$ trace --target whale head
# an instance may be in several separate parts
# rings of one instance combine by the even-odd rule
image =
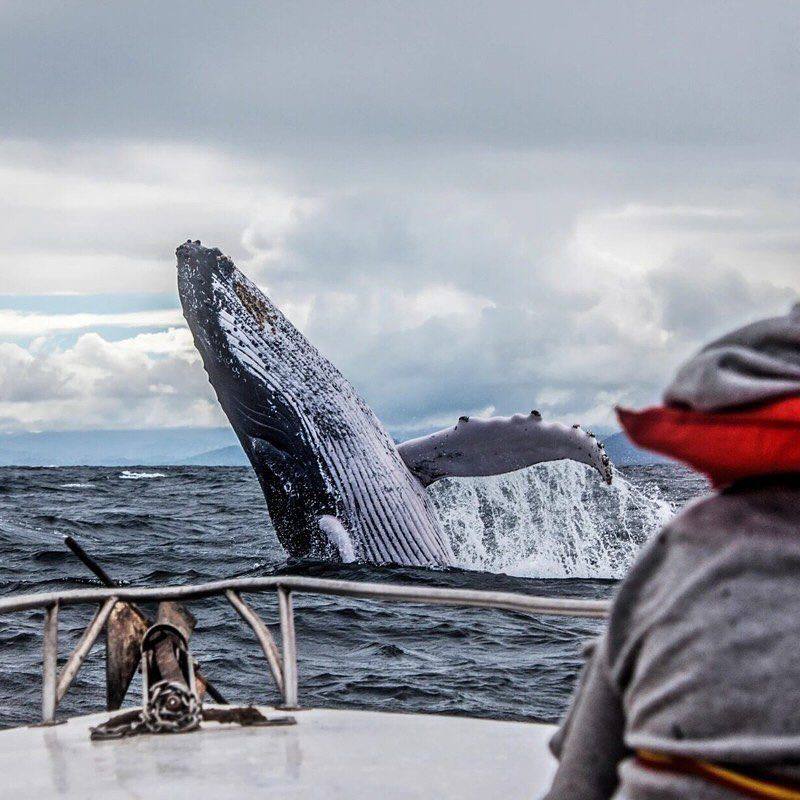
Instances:
[[[278,537],[290,554],[330,557],[331,542],[319,525],[319,519],[337,515],[339,508],[313,444],[313,410],[302,400],[314,391],[302,366],[313,356],[312,348],[277,308],[219,249],[203,247],[199,241],[188,241],[177,248],[178,286],[183,312],[215,393],[260,481]]]
[[[338,370],[304,337],[258,287],[217,249],[205,248],[197,241],[188,241],[177,248],[178,286],[184,313],[213,388],[260,481],[279,540],[290,555],[411,564],[448,564],[453,557],[420,481],[407,468],[387,431]]]

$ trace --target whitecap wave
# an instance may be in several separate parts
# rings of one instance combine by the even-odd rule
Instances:
[[[60,484],[60,488],[74,489],[78,489],[93,488],[92,484],[88,483],[74,482],[72,483],[66,483]]]
[[[594,472],[573,462],[563,461],[496,477],[439,481],[430,488],[431,498],[451,543],[459,567],[526,577],[557,578],[621,578],[643,543],[674,515],[675,509],[653,482],[641,488],[633,485],[617,472],[611,487],[599,482]]]
[[[167,476],[163,473],[153,472],[134,472],[125,470],[118,477],[121,479],[134,480],[164,478]]]

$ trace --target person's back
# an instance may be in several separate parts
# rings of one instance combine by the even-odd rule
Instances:
[[[729,789],[680,771],[655,769],[636,758],[637,752],[664,753],[765,772],[764,777],[780,776],[782,782],[800,773],[787,765],[800,761],[800,493],[800,479],[775,479],[744,484],[691,506],[649,543],[619,590],[605,637],[592,665],[592,683],[601,685],[600,691],[585,687],[555,748],[563,763],[549,798],[619,797],[636,798],[737,797]],[[574,746],[579,740],[589,742],[590,754]],[[598,762],[597,770],[586,770],[585,757]]]
[[[648,544],[617,591],[608,626],[586,668],[571,709],[551,746],[561,762],[548,800],[619,798],[634,800],[761,797],[800,798],[800,469],[791,473],[739,479],[719,493],[692,504]]]

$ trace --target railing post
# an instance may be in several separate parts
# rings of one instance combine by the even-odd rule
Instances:
[[[280,653],[270,631],[261,619],[244,601],[234,590],[226,590],[226,597],[237,612],[252,628],[261,646],[270,668],[273,678],[282,698],[284,693],[283,685],[283,670]]]
[[[57,673],[58,639],[58,625],[59,603],[55,601],[45,609],[43,650],[42,689],[42,724],[54,724],[57,704],[57,691],[56,687]]]
[[[291,591],[279,585],[278,594],[283,656],[283,707],[288,708],[296,708],[298,701],[298,679],[296,653],[296,643]]]
[[[117,596],[111,596],[105,600],[104,604],[100,607],[85,631],[63,668],[57,682],[56,697],[56,703],[60,702],[80,668],[99,634],[104,627],[113,608],[118,601]]]

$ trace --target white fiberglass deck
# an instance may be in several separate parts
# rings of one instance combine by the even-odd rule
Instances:
[[[255,797],[273,797],[287,800],[340,798],[392,800],[396,798],[527,799],[538,797],[548,785],[556,766],[545,745],[554,728],[544,725],[415,714],[393,714],[363,711],[310,709],[293,712],[297,726],[249,728],[205,722],[203,730],[181,735],[138,736],[129,739],[91,742],[88,728],[108,719],[109,713],[74,718],[59,726],[18,728],[0,732],[0,795],[16,799],[71,798],[83,800],[128,798],[189,800]],[[266,717],[286,713],[262,708]]]

